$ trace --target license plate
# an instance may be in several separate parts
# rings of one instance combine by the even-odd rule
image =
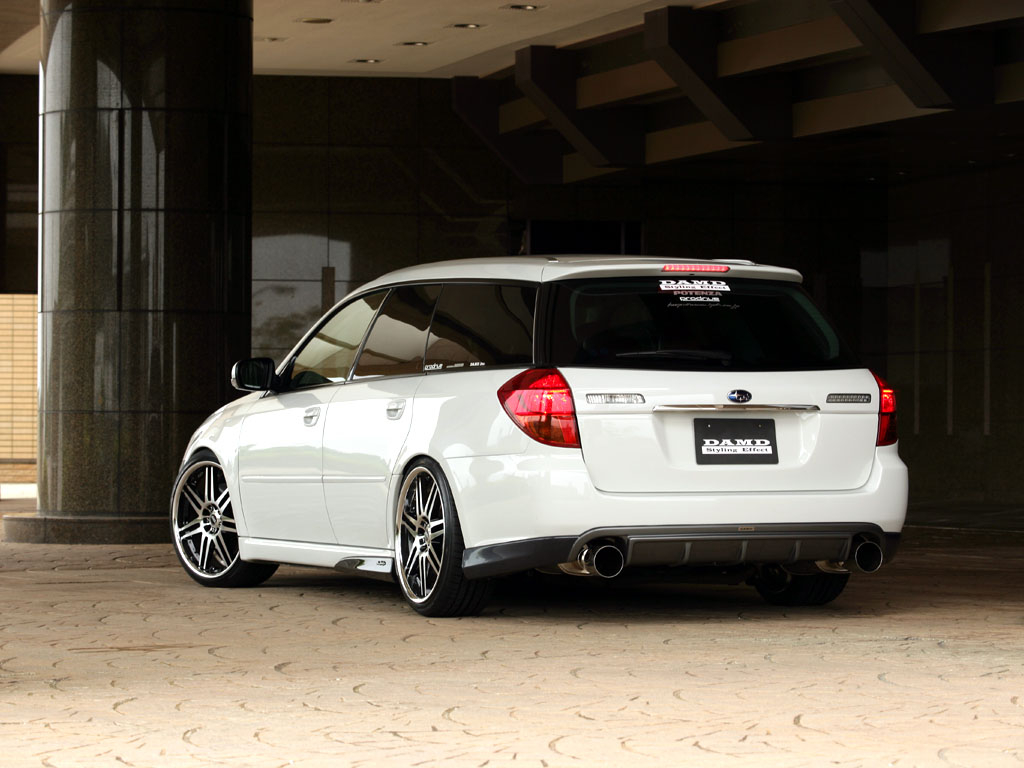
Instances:
[[[778,464],[778,459],[774,419],[694,419],[696,464]]]

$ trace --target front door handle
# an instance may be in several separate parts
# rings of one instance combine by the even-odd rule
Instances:
[[[397,420],[401,418],[404,412],[406,401],[403,399],[397,399],[389,402],[386,409],[387,417],[392,420]]]
[[[320,414],[320,407],[312,407],[305,410],[303,418],[304,424],[309,427],[316,425]]]

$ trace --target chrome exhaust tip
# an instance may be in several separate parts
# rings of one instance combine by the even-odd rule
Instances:
[[[815,564],[820,571],[827,573],[849,573],[853,571],[858,571],[864,573],[873,573],[879,570],[884,562],[884,554],[881,548],[875,541],[865,539],[853,542],[851,555],[845,561],[817,561]]]
[[[859,570],[864,573],[873,573],[880,569],[884,559],[882,550],[876,542],[864,540],[857,545],[854,551],[853,559],[854,563]]]
[[[598,546],[592,553],[592,569],[599,577],[610,579],[621,574],[625,566],[625,558],[619,547],[609,544]]]
[[[569,575],[590,576],[598,576],[608,579],[614,578],[623,572],[625,565],[625,556],[621,548],[615,544],[607,542],[595,542],[584,547],[573,562],[559,564],[558,568]]]

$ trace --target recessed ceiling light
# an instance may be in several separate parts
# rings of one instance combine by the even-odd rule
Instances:
[[[522,11],[535,11],[540,9],[544,6],[539,5],[529,4],[512,4],[505,6],[506,9]]]
[[[381,63],[384,59],[374,58],[358,58],[350,60],[350,63],[368,64],[372,64]]]
[[[395,44],[400,46],[417,47],[423,47],[429,45],[429,43],[424,41],[405,41]]]
[[[332,18],[320,17],[308,17],[296,19],[297,22],[308,24],[330,24],[333,20]]]
[[[454,28],[461,29],[478,29],[486,25],[475,23],[458,23],[450,25]]]

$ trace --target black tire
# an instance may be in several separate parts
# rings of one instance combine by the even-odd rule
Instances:
[[[183,467],[175,481],[171,499],[170,528],[176,554],[185,571],[198,583],[208,587],[246,587],[255,586],[265,581],[277,570],[277,564],[243,562],[239,556],[238,538],[230,495],[222,467],[214,453],[204,449],[196,452]]]
[[[395,553],[395,576],[404,597],[413,609],[422,615],[432,617],[449,617],[475,615],[481,611],[491,595],[493,586],[489,580],[468,580],[462,570],[464,543],[455,504],[447,481],[439,465],[431,459],[423,457],[413,462],[406,471],[398,497],[394,519]]]
[[[774,605],[789,606],[810,606],[823,605],[832,601],[842,593],[849,578],[849,574],[824,573],[800,575],[789,573],[779,566],[763,566],[752,583],[765,601]]]

